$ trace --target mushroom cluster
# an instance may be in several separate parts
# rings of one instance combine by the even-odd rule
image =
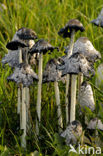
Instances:
[[[75,144],[79,141],[82,134],[82,126],[80,122],[76,118],[76,112],[77,94],[78,92],[78,101],[80,108],[86,111],[87,106],[92,112],[95,111],[95,102],[91,85],[86,81],[90,79],[95,75],[95,70],[94,65],[98,59],[101,59],[101,53],[97,50],[94,47],[90,40],[86,37],[79,37],[75,42],[75,36],[77,31],[83,32],[85,29],[82,23],[77,19],[71,19],[62,29],[57,33],[64,38],[70,38],[70,42],[65,49],[66,55],[57,58],[53,58],[48,61],[43,72],[43,56],[48,53],[50,54],[55,51],[59,51],[59,48],[51,45],[50,43],[43,39],[40,39],[35,42],[34,41],[37,37],[36,33],[32,29],[24,28],[19,29],[14,35],[12,41],[7,43],[6,48],[8,49],[8,53],[2,58],[2,62],[3,66],[7,64],[12,68],[13,72],[7,79],[9,81],[13,81],[17,84],[18,88],[18,107],[17,111],[20,115],[20,128],[24,130],[21,139],[21,143],[22,147],[26,148],[26,138],[27,128],[31,129],[30,124],[29,116],[30,100],[30,96],[29,92],[30,90],[30,86],[34,84],[34,80],[38,81],[37,100],[36,111],[36,124],[35,128],[36,130],[36,134],[39,135],[39,129],[41,122],[41,114],[42,92],[42,84],[53,82],[54,84],[55,96],[57,108],[58,125],[58,129],[61,136],[65,138],[66,145]],[[67,127],[63,132],[63,117],[60,97],[59,84],[60,81],[66,81],[66,89],[65,104],[66,112],[65,110],[66,116],[66,123]],[[98,129],[103,130],[103,125],[100,119],[96,118],[91,120],[86,129]],[[103,8],[98,18],[92,21],[91,22],[98,26],[103,27]],[[98,67],[97,73],[100,73],[100,75],[96,82],[97,85],[101,83],[101,78],[103,81],[103,74],[101,71],[103,64]],[[38,65],[38,76],[35,72],[33,66],[30,65]],[[77,92],[77,82],[79,87]],[[82,80],[85,79],[85,81]]]
[[[10,67],[14,68],[13,74],[8,77],[7,80],[16,82],[18,87],[18,104],[17,111],[20,115],[20,128],[24,130],[23,134],[21,138],[21,144],[24,148],[26,146],[26,142],[25,138],[27,130],[27,128],[26,130],[29,120],[29,109],[28,111],[29,105],[29,99],[30,101],[29,92],[29,86],[33,84],[33,79],[38,80],[38,76],[37,75],[33,70],[29,64],[29,57],[28,52],[31,47],[35,44],[34,41],[37,37],[36,33],[31,29],[25,28],[21,28],[15,33],[11,42],[7,43],[6,48],[9,49],[8,54],[6,54],[2,60],[3,65],[7,63]]]

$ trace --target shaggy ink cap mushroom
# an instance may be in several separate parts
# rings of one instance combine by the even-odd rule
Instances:
[[[34,42],[32,41],[37,38],[37,36],[35,32],[31,29],[25,28],[21,28],[17,31],[16,32],[13,37],[12,41],[8,43],[6,47],[11,50],[17,50],[19,46],[20,47],[23,48],[27,46],[27,47],[31,45],[29,44],[34,44],[30,42],[30,41]]]
[[[60,30],[58,33],[58,34],[63,36],[63,38],[70,37],[71,35],[72,30],[79,31],[80,30],[82,32],[85,30],[82,23],[77,19],[70,19],[72,20],[68,20],[70,21],[61,29]],[[70,30],[70,32],[67,31]]]
[[[103,124],[100,119],[96,118],[94,118],[91,120],[90,121],[88,125],[87,129],[94,130],[98,129],[103,131]]]
[[[30,65],[26,64],[27,63],[22,63],[17,66],[19,67],[16,67],[12,75],[11,75],[6,79],[9,81],[13,81],[17,83],[18,84],[22,83],[24,87],[28,87],[33,84],[33,80],[36,79],[34,80],[38,80],[38,76],[37,75],[33,70]]]
[[[44,54],[48,52],[48,51],[52,51],[51,52],[55,49],[59,50],[58,47],[54,47],[49,43],[43,39],[39,39],[41,40],[38,40],[30,50],[29,52],[30,54],[37,53],[43,53]]]
[[[47,63],[43,73],[43,83],[50,82],[60,81],[60,80],[64,82],[65,80],[65,78],[60,76],[62,76],[62,71],[58,70],[57,67],[57,66],[61,64],[62,66],[64,63],[65,62],[61,59],[60,58],[56,59],[55,58],[50,60],[47,62]]]
[[[91,21],[91,23],[92,23],[97,26],[103,27],[103,7],[100,13],[97,18]]]
[[[80,90],[78,98],[79,103],[81,108],[83,108],[85,111],[85,107],[87,107],[92,111],[96,110],[95,109],[95,103],[93,95],[93,91],[91,85],[86,81],[85,81],[81,84],[80,89]]]
[[[91,65],[85,57],[85,56],[78,52],[73,54],[68,58],[66,57],[63,58],[62,56],[62,58],[65,63],[64,65],[59,65],[56,67],[60,70],[62,70],[62,76],[69,74],[77,74],[81,72],[81,74],[82,72],[84,76],[88,77],[92,76],[90,74],[94,75],[95,73],[93,66]]]
[[[93,62],[97,61],[97,59],[101,59],[101,55],[99,51],[96,50],[90,41],[87,37],[80,37],[74,44],[73,49],[73,53],[77,53],[78,51],[86,57],[88,61],[95,63]]]
[[[66,139],[67,140],[65,140],[67,145],[70,145],[72,142],[72,144],[76,144],[77,142],[77,138],[79,138],[82,134],[82,127],[81,123],[77,120],[74,121],[73,120],[61,134],[62,137]]]

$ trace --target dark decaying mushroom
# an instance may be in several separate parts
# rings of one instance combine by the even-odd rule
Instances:
[[[97,26],[103,27],[103,7],[100,13],[97,18],[91,21],[91,23],[92,23]]]
[[[43,39],[39,39],[41,40],[38,40],[30,50],[29,52],[30,54],[37,53],[44,53],[42,54],[48,53],[46,52],[50,50],[51,52],[55,49],[59,50],[58,49],[58,47],[54,47],[49,43]]]
[[[72,144],[76,144],[80,138],[80,137],[82,134],[82,127],[81,123],[77,120],[73,121],[67,126],[68,127],[64,130],[65,131],[61,133],[61,136],[65,138],[66,145],[70,146],[68,145]]]
[[[39,60],[38,75],[39,80],[38,83],[38,88],[37,103],[37,110],[36,108],[37,112],[37,117],[38,121],[36,123],[36,133],[39,134],[39,129],[38,124],[41,120],[41,94],[42,80],[42,68],[43,58],[43,54],[45,54],[49,51],[51,51],[51,52],[55,49],[59,50],[58,49],[57,47],[54,47],[49,43],[43,39],[39,39],[41,40],[38,40],[35,44],[29,51],[29,52],[31,55],[37,53],[39,53]]]
[[[35,31],[34,31],[31,29],[30,29],[23,27],[24,28],[20,28],[16,33],[16,35],[20,38],[18,39],[25,40],[33,40],[37,39],[37,35],[36,35]]]
[[[68,49],[67,53],[67,57],[69,58],[72,54],[74,42],[75,32],[79,31],[80,30],[81,32],[85,30],[82,23],[77,19],[72,19],[63,27],[65,28],[59,29],[61,30],[57,33],[60,35],[65,38],[68,37],[70,37],[69,51]],[[71,113],[75,110],[71,110],[73,111],[71,112],[70,113],[68,109],[69,105],[69,101],[71,103],[70,105],[76,105],[74,104],[76,101],[76,82],[77,76],[72,74],[71,76],[67,74],[66,79],[66,94],[65,98],[66,112],[66,122],[67,124],[69,120],[73,121],[74,119],[75,121],[75,115],[73,118],[73,115],[70,120],[68,115],[69,114],[73,114],[75,113]],[[69,100],[68,96],[70,93],[70,84],[71,86],[71,100]],[[71,79],[71,83],[70,81]],[[73,83],[73,87],[72,85]]]
[[[94,111],[95,107],[95,103],[93,95],[93,92],[91,86],[88,82],[84,81],[81,85],[78,99],[81,109],[82,107],[85,111],[85,107],[87,107],[92,111]]]
[[[69,59],[68,57],[68,61],[65,57],[64,60],[65,64],[63,65],[58,65],[57,69],[58,68],[60,70],[62,70],[62,76],[66,75],[67,74],[77,74],[81,72],[85,75],[83,76],[90,77],[89,73],[91,73],[93,76],[95,72],[94,71],[93,65],[88,62],[86,58],[82,54],[78,52],[78,53],[73,54]]]
[[[89,77],[93,75],[94,75],[95,72],[94,71],[93,65],[89,62],[87,60],[82,54],[78,52],[78,53],[73,54],[72,56],[67,59],[65,56],[64,59],[65,64],[57,67],[58,69],[62,70],[62,76],[69,74],[70,74],[72,75],[72,79],[71,84],[71,94],[72,92],[71,96],[70,101],[71,99],[70,112],[70,122],[74,120],[73,119],[75,120],[75,115],[76,99],[76,82],[77,76],[79,73],[83,73],[84,76]],[[73,74],[75,75],[73,75],[71,74]]]
[[[22,83],[24,87],[28,87],[33,84],[33,79],[38,80],[38,76],[37,75],[30,66],[30,65],[23,63],[22,63],[17,66],[19,67],[16,67],[13,74],[7,78],[7,80],[16,82],[18,84]]]
[[[64,61],[61,59],[60,58],[56,59],[55,58],[50,60],[49,59],[48,63],[47,63],[43,73],[43,82],[45,83],[50,82],[54,82],[55,95],[57,108],[58,124],[59,128],[59,132],[61,132],[62,129],[60,128],[63,128],[63,123],[62,114],[60,102],[60,96],[58,82],[58,81],[62,80],[60,81],[65,81],[65,77],[61,77],[62,73],[61,71],[57,69],[57,65],[62,64],[64,64]]]
[[[58,33],[58,34],[63,36],[64,38],[72,36],[71,35],[71,31],[74,29],[76,31],[80,30],[81,32],[85,30],[82,23],[77,19],[70,19],[72,20],[68,20],[70,21],[61,29],[60,30]],[[69,33],[68,31],[69,29]]]
[[[78,51],[86,57],[88,61],[95,63],[94,62],[96,61],[98,61],[96,60],[101,58],[101,56],[100,52],[96,50],[92,44],[87,37],[80,37],[74,44],[73,49],[73,53],[77,53]]]
[[[23,42],[25,41],[21,41],[15,40],[14,41],[8,42],[6,46],[7,49],[12,50],[18,50],[19,47],[23,48],[28,46]]]
[[[56,58],[49,60],[47,63],[43,73],[43,83],[51,82],[60,81],[61,79],[61,81],[65,78],[60,76],[62,76],[62,72],[59,70],[57,68],[58,65],[63,65],[64,63],[64,61],[63,60],[58,58],[59,59],[54,59]]]

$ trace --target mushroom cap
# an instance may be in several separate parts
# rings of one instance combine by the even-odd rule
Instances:
[[[19,64],[19,52],[20,51],[16,50],[11,51],[13,50],[8,50],[8,53],[6,54],[5,55],[2,59],[2,61],[1,61],[3,65],[7,64],[7,62],[9,66],[15,68],[13,67],[17,67]],[[32,57],[30,54],[29,59],[29,64],[31,64],[36,65],[38,61],[39,56],[38,52],[37,54],[33,54]],[[29,48],[30,47],[25,47],[27,48],[23,48],[22,51],[22,56],[23,58],[21,59],[25,60],[26,55],[24,55],[28,52]]]
[[[17,66],[19,67],[16,67],[12,75],[11,75],[6,79],[9,81],[13,81],[17,83],[18,84],[22,83],[24,87],[27,87],[33,84],[33,79],[38,80],[38,76],[37,75],[33,70],[30,65],[23,63],[22,63]]]
[[[65,78],[64,79],[61,77],[62,73],[61,71],[57,69],[57,67],[61,62],[63,64],[64,63],[63,60],[58,59],[60,58],[56,59],[55,58],[50,60],[47,62],[47,63],[43,73],[43,83],[49,82],[53,82],[62,80],[62,82]]]
[[[70,21],[61,29],[60,30],[58,33],[59,35],[63,35],[64,38],[69,37],[71,36],[71,31],[74,29],[76,31],[80,30],[82,32],[85,30],[82,23],[77,19],[70,19],[72,20],[68,20]],[[70,32],[68,32],[68,28],[70,31]]]
[[[103,63],[99,65],[97,69],[96,75],[96,79],[95,83],[97,87],[103,87]]]
[[[59,49],[56,47],[54,47],[49,43],[43,39],[39,39],[41,40],[38,40],[30,50],[29,53],[31,54],[35,53],[39,53],[43,52],[44,54],[48,51],[52,51],[51,52],[55,49]]]
[[[98,129],[103,130],[103,124],[100,119],[96,118],[94,118],[91,120],[90,121],[87,128],[93,130]]]
[[[36,33],[31,29],[26,28],[22,28],[17,31],[16,32],[13,37],[12,41],[8,43],[6,47],[11,50],[16,50],[19,48],[17,47],[22,47],[22,48],[26,47],[30,47],[30,48],[34,45],[34,41],[33,40],[37,38]]]
[[[101,56],[100,52],[96,50],[92,44],[87,37],[80,37],[74,44],[73,49],[73,53],[77,53],[78,51],[86,57],[88,61],[93,62],[97,61],[96,60],[101,58]]]
[[[60,133],[62,134],[60,135],[66,139],[66,144],[68,145],[72,143],[72,144],[76,144],[77,142],[77,138],[79,138],[81,136],[82,132],[82,127],[81,123],[77,120],[73,121],[67,126],[67,128],[63,131],[65,132]]]
[[[95,107],[95,104],[93,94],[92,88],[90,84],[86,81],[84,81],[81,85],[78,98],[78,99],[81,109],[82,107],[85,111],[85,107],[87,107],[92,111],[94,111]]]
[[[12,50],[18,50],[19,46],[21,48],[27,47],[27,45],[22,41],[15,40],[15,41],[8,42],[6,46],[7,49]]]
[[[23,27],[24,28],[20,28],[16,33],[17,36],[22,40],[33,40],[37,39],[37,35],[36,32],[31,29]]]
[[[15,67],[19,65],[19,55],[18,50],[14,50],[16,51],[8,51],[8,54],[7,54],[3,57],[1,62],[2,62],[3,65],[9,63],[7,64],[11,67]]]
[[[103,7],[100,13],[97,18],[91,21],[91,23],[92,23],[97,26],[103,27]]]
[[[62,58],[65,63],[64,65],[59,65],[58,64],[57,69],[62,70],[62,76],[69,74],[77,74],[81,72],[85,75],[83,76],[90,77],[90,72],[93,76],[95,72],[94,71],[93,65],[89,63],[85,57],[85,56],[78,52],[79,53],[76,53],[72,54],[69,58],[65,57],[63,58],[62,56]]]

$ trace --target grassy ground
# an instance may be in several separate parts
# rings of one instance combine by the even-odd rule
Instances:
[[[64,55],[64,49],[63,47],[69,44],[69,39],[62,39],[57,33],[61,27],[63,27],[68,20],[74,18],[78,18],[83,24],[85,28],[85,32],[82,33],[78,32],[76,36],[75,40],[81,36],[87,36],[93,44],[96,49],[102,53],[103,49],[103,29],[94,26],[89,22],[93,19],[96,18],[98,14],[103,6],[102,0],[87,0],[81,1],[75,0],[69,1],[71,0],[23,0],[25,1],[17,0],[0,0],[0,62],[3,56],[8,52],[5,46],[7,42],[11,40],[16,30],[22,27],[26,27],[31,28],[37,32],[39,38],[43,38],[49,41],[52,45],[61,47],[59,53],[54,52],[52,55],[44,55],[44,66],[50,58],[52,58]],[[33,87],[30,88],[31,96],[31,101],[30,99],[31,107],[31,111],[33,126],[32,133],[28,134],[27,139],[28,143],[26,151],[20,147],[20,136],[22,133],[19,129],[19,117],[16,112],[17,104],[17,89],[16,84],[12,83],[13,82],[8,83],[6,79],[13,71],[8,66],[2,67],[2,64],[0,63],[0,101],[2,101],[2,104],[0,104],[0,151],[2,156],[15,155],[29,155],[34,151],[39,151],[43,155],[58,155],[62,156],[67,155],[68,147],[66,146],[62,146],[58,134],[55,132],[58,132],[57,126],[57,122],[56,107],[54,95],[54,88],[52,83],[43,85],[42,100],[42,122],[40,135],[39,139],[35,134],[35,116],[36,112],[35,108],[36,104],[37,86],[36,81]],[[94,95],[96,104],[96,109],[95,113],[87,115],[89,118],[97,116],[103,121],[103,110],[100,106],[100,102],[103,102],[103,95],[102,90],[100,91],[94,87],[95,82],[95,78],[94,76],[90,82],[93,84]],[[62,106],[64,126],[65,128],[65,85],[60,83],[61,104]],[[79,114],[77,111],[77,119],[80,119]],[[102,141],[103,139],[103,133],[100,134]],[[95,68],[100,64],[101,60],[95,66]],[[83,124],[82,118],[81,120],[82,124]],[[4,4],[5,6],[1,5]]]

